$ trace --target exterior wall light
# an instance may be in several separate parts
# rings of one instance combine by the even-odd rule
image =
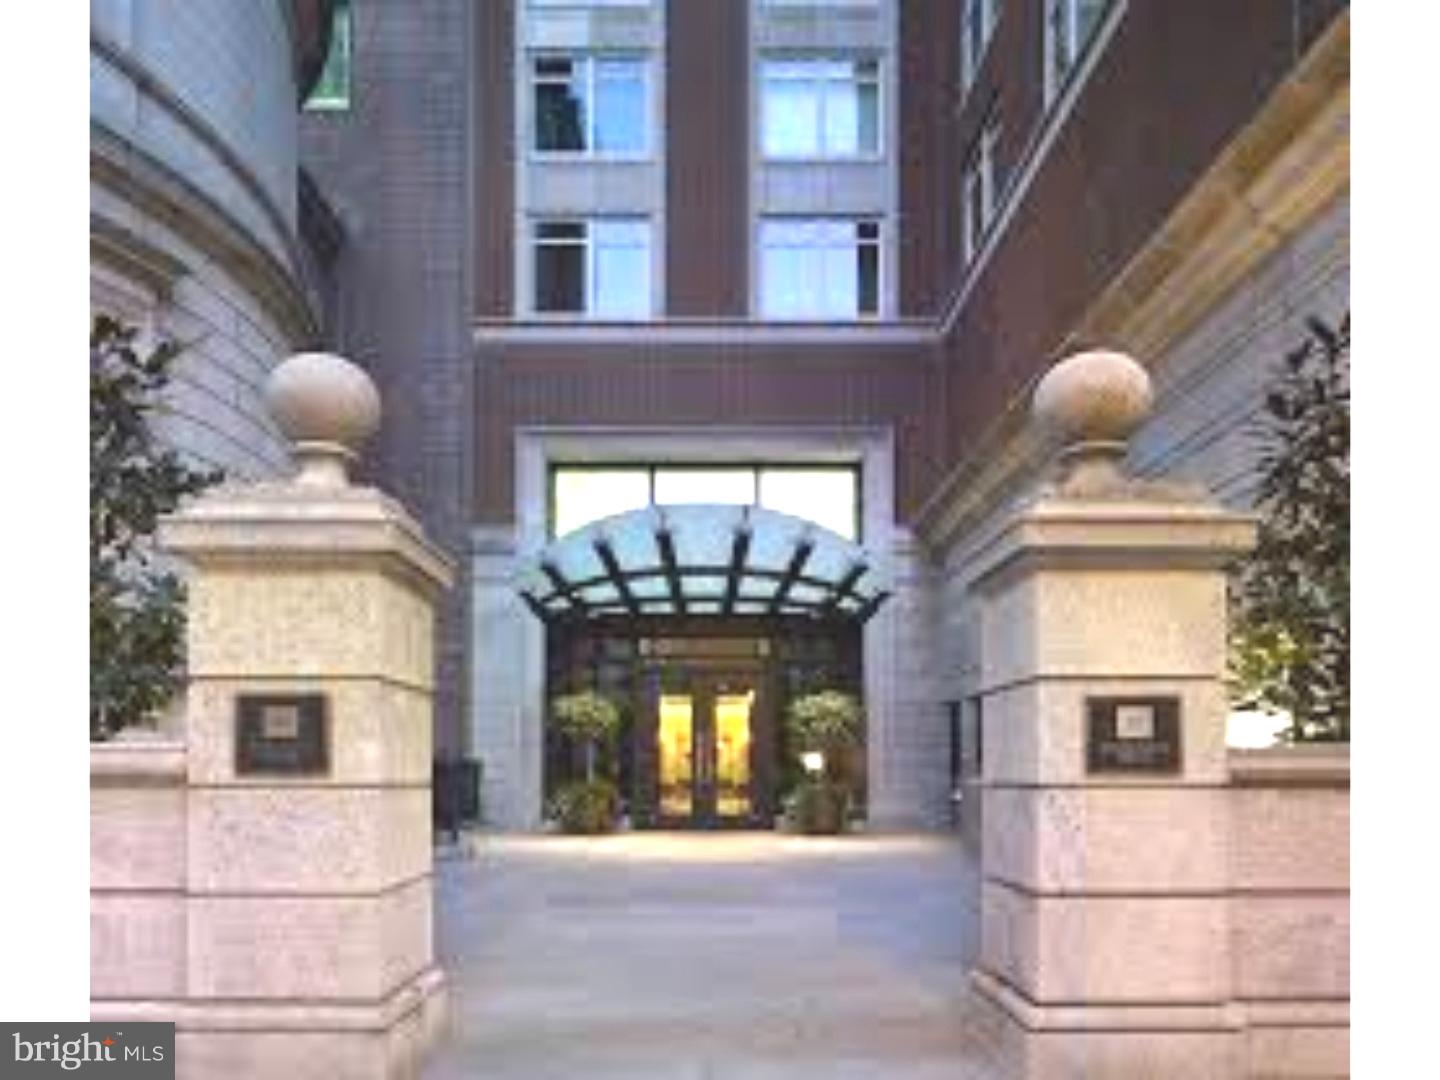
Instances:
[[[824,771],[824,754],[819,751],[809,751],[801,754],[801,762],[806,772],[811,775],[817,775]]]

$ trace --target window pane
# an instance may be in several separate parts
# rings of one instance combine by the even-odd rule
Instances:
[[[820,150],[820,106],[818,88],[812,80],[780,77],[798,65],[766,65],[766,74],[762,92],[762,144],[765,155],[771,157],[817,156]]]
[[[644,468],[615,469],[561,468],[553,473],[553,497],[554,519],[551,527],[555,536],[562,536],[589,523],[612,515],[646,507],[649,503],[649,476]]]
[[[817,314],[825,317],[846,318],[854,317],[858,311],[858,268],[856,247],[852,238],[848,244],[827,246],[823,251],[824,284]]]
[[[825,149],[828,155],[855,156],[860,150],[859,138],[860,116],[858,88],[854,81],[828,82],[825,89],[824,123],[825,127]]]
[[[307,109],[320,110],[341,110],[349,108],[351,92],[351,64],[352,14],[348,0],[342,0],[335,5],[332,20],[330,43],[325,62],[317,81],[305,103]]]
[[[584,67],[561,60],[538,60],[537,72],[558,69],[561,65],[575,69],[569,78],[547,75],[535,84],[535,126],[536,150],[559,152],[576,152],[585,150],[586,113]]]
[[[578,313],[584,311],[584,266],[585,250],[583,244],[573,243],[540,243],[535,246],[535,310],[539,312],[563,312]]]
[[[762,254],[761,277],[762,281],[761,300],[762,315],[774,318],[802,318],[815,306],[812,296],[821,287],[812,252],[793,247],[765,248]]]
[[[1077,29],[1076,54],[1084,47],[1093,33],[1106,6],[1108,0],[1073,0],[1077,5],[1077,14],[1076,19]]]
[[[651,312],[651,298],[649,228],[647,223],[631,221],[599,221],[592,226],[595,277],[592,314],[613,318],[643,318]]]
[[[857,250],[858,297],[857,307],[859,314],[872,315],[879,314],[879,251],[878,244],[868,243],[859,246]]]
[[[879,152],[880,110],[879,106],[880,98],[878,83],[862,83],[858,88],[858,125],[857,136],[859,153],[874,154]]]
[[[673,469],[658,468],[655,473],[655,502],[659,505],[677,505],[703,503],[750,505],[756,501],[755,473],[753,469],[719,469],[697,468]]]
[[[858,539],[858,476],[854,469],[816,466],[802,467],[766,468],[760,474],[760,505],[764,507],[814,522],[852,541]]]
[[[859,222],[843,219],[815,219],[806,221],[772,221],[761,224],[760,305],[762,316],[777,318],[813,318],[854,319],[858,313],[878,312],[879,252],[873,238],[878,237],[878,226],[873,221]],[[868,251],[862,256],[858,248],[863,238]]]
[[[639,61],[598,61],[596,75],[595,128],[595,150],[613,153],[642,153],[647,147],[646,101],[643,67]]]

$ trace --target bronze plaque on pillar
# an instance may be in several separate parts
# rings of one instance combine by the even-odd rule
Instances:
[[[1087,773],[1177,773],[1181,770],[1182,755],[1179,698],[1171,697],[1091,697],[1086,699],[1086,736]]]
[[[244,694],[237,697],[236,732],[236,775],[314,775],[328,772],[327,708],[325,694]]]

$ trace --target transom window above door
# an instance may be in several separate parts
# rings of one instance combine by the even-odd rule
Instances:
[[[850,320],[879,315],[880,299],[880,224],[876,219],[778,217],[761,221],[759,241],[760,313],[763,318],[793,320]]]
[[[578,54],[542,54],[532,59],[533,121],[532,147],[536,154],[586,158],[639,157],[649,153],[648,63],[643,57]]]
[[[754,505],[812,521],[853,542],[860,536],[860,469],[852,464],[809,464],[713,465],[691,464],[659,465],[557,465],[552,468],[550,480],[550,535],[558,538],[605,517],[650,506],[697,504]]]
[[[880,63],[874,58],[779,58],[764,60],[761,65],[761,145],[764,158],[812,160],[871,158],[881,153]]]
[[[533,223],[533,312],[543,315],[567,314],[599,319],[642,319],[652,315],[651,270],[651,231],[648,219],[633,217],[539,219]]]

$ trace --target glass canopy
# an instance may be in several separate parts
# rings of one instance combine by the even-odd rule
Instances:
[[[608,517],[569,534],[547,546],[520,575],[517,588],[533,612],[544,621],[654,615],[780,615],[865,622],[890,595],[863,548],[814,523],[755,506],[706,504],[654,506]]]

